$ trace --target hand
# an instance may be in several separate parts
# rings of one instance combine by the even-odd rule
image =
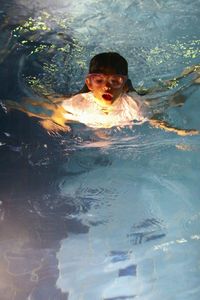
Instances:
[[[48,134],[53,135],[59,135],[59,133],[63,132],[67,132],[71,131],[71,128],[69,126],[65,125],[60,125],[55,123],[51,120],[41,120],[43,121],[39,121],[39,122],[44,129],[46,130]]]
[[[191,135],[189,136],[196,135],[200,134],[200,131],[193,129],[176,129],[176,133],[181,136],[186,136]]]

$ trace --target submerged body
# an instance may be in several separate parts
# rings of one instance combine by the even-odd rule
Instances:
[[[112,105],[102,105],[97,101],[92,92],[87,93],[79,94],[72,97],[63,101],[61,105],[64,109],[63,116],[65,120],[73,121],[77,121],[86,125],[93,128],[109,128],[115,126],[120,126],[131,125],[134,123],[142,123],[147,120],[148,111],[143,102],[140,96],[133,92],[132,95],[124,94],[117,98]]]

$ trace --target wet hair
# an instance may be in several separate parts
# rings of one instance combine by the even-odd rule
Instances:
[[[128,64],[125,58],[124,58],[119,54],[115,52],[104,52],[106,53],[101,53],[96,55],[91,59],[89,69],[89,73],[103,73],[104,70],[109,69],[113,69],[116,73],[116,74],[128,76]]]
[[[128,76],[128,63],[124,57],[123,57],[119,54],[115,52],[105,52],[95,55],[91,60],[89,66],[89,73],[104,73],[105,70],[110,69],[115,70],[116,74]],[[128,92],[135,91],[135,90],[130,79],[129,80],[128,78],[126,83],[128,87]],[[86,84],[85,84],[81,90],[77,93],[85,93],[89,92],[89,90]]]

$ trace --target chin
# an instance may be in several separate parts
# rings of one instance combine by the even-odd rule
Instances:
[[[103,104],[112,105],[115,100],[114,99],[110,100],[106,100],[102,98],[102,102]]]

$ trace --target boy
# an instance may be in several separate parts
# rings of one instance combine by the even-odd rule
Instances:
[[[136,93],[128,76],[128,63],[120,54],[113,52],[108,52],[104,53],[101,53],[93,57],[90,63],[88,76],[87,74],[84,86],[80,92],[70,98],[57,99],[55,104],[55,99],[53,99],[52,104],[44,103],[40,106],[52,110],[52,116],[48,118],[39,115],[37,116],[45,119],[39,122],[48,132],[70,131],[70,128],[65,123],[73,121],[82,123],[93,128],[110,128],[114,126],[121,126],[142,123],[148,120],[152,126],[163,128],[166,130],[175,132],[180,135],[191,135],[200,133],[196,130],[185,130],[171,127],[167,122],[158,120],[153,117],[153,113],[149,107],[148,102]],[[36,105],[41,105],[38,103],[34,103],[32,100],[31,104]]]

